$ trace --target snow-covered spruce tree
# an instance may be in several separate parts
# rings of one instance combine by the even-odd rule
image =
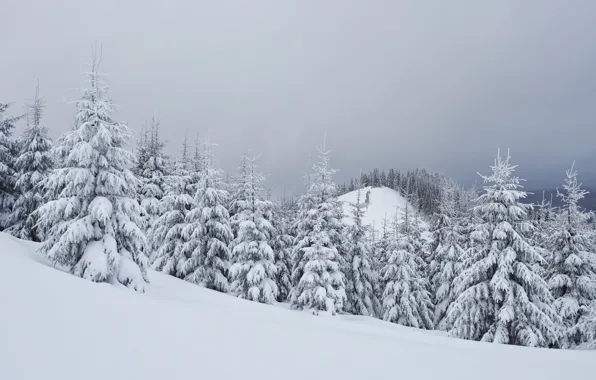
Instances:
[[[274,252],[269,244],[276,232],[271,222],[272,214],[272,202],[262,199],[261,195],[264,176],[256,170],[256,158],[244,157],[242,161],[246,164],[242,166],[239,178],[243,182],[237,183],[237,189],[235,201],[237,212],[234,216],[234,224],[237,229],[237,235],[233,243],[232,257],[230,271],[231,291],[241,298],[264,303],[273,303],[278,295],[278,288],[276,282],[276,275],[277,269],[274,262]]]
[[[387,252],[386,264],[380,272],[385,286],[383,294],[382,319],[391,322],[406,326],[427,329],[433,329],[432,312],[432,303],[428,281],[424,276],[424,261],[416,250],[412,229],[416,227],[410,220],[406,206],[403,220],[399,224],[396,212],[394,220],[394,232],[391,236]]]
[[[431,275],[431,287],[434,294],[434,323],[435,329],[446,331],[448,327],[445,322],[446,313],[448,308],[455,299],[455,294],[453,288],[453,282],[460,270],[460,259],[463,257],[464,249],[461,244],[463,239],[461,235],[455,208],[455,201],[452,188],[446,188],[442,198],[433,232],[433,238],[435,241],[435,247],[434,260],[432,264]]]
[[[596,257],[593,232],[588,230],[586,222],[592,215],[580,209],[578,203],[587,193],[577,181],[577,172],[572,165],[566,173],[566,178],[563,186],[564,192],[556,194],[562,201],[561,212],[557,218],[550,245],[553,255],[550,271],[549,285],[555,299],[554,305],[557,312],[563,319],[563,331],[561,342],[562,348],[568,348],[589,340],[589,332],[584,330],[580,322],[583,318],[591,313],[596,301]]]
[[[596,305],[593,305],[589,313],[582,315],[574,329],[577,334],[582,336],[582,343],[577,347],[584,347],[590,349],[596,349]]]
[[[226,206],[228,202],[229,193],[221,188],[221,170],[214,168],[213,147],[209,144],[204,144],[200,160],[201,164],[199,180],[194,198],[194,206],[186,216],[187,225],[182,232],[185,242],[182,249],[187,259],[182,268],[181,273],[187,281],[222,292],[228,292],[230,288],[227,276],[230,256],[229,246],[233,237],[230,225],[229,214]]]
[[[249,157],[244,154],[237,168],[237,174],[233,176],[232,181],[228,209],[230,217],[230,221],[234,240],[238,237],[238,233],[240,228],[239,225],[243,218],[240,214],[245,206],[246,199],[249,197],[252,192],[249,178],[251,174],[250,161]],[[232,242],[232,250],[234,242]]]
[[[527,242],[526,237],[532,226],[525,218],[527,205],[520,202],[526,195],[519,184],[520,180],[512,174],[517,166],[511,165],[509,155],[504,159],[498,154],[490,176],[482,176],[485,183],[485,193],[480,196],[475,212],[481,217],[482,223],[476,226],[475,233],[483,243],[473,247],[473,251],[469,255],[466,268],[455,279],[454,288],[458,296],[448,309],[446,323],[451,327],[450,334],[460,338],[498,343],[540,347],[546,347],[555,343],[558,339],[558,318],[552,306],[553,299],[546,283],[535,271],[534,263],[544,261],[537,251]]]
[[[307,174],[305,178],[306,191],[298,199],[296,210],[296,215],[292,229],[294,237],[295,235],[292,252],[292,269],[291,273],[292,289],[296,287],[300,281],[304,273],[304,266],[305,262],[303,259],[304,250],[300,249],[299,245],[303,243],[307,244],[309,240],[305,240],[308,234],[314,229],[315,223],[314,213],[315,213],[317,202],[315,194],[309,191],[312,183],[313,174]]]
[[[18,197],[14,203],[10,219],[10,233],[19,238],[38,242],[42,240],[43,234],[37,227],[37,214],[33,212],[38,209],[44,202],[43,195],[43,186],[53,165],[51,152],[52,142],[48,135],[47,128],[41,124],[41,118],[45,102],[39,97],[39,87],[38,85],[35,98],[28,107],[29,111],[27,127],[22,134],[18,143],[20,150],[19,155],[15,162],[15,186]]]
[[[291,215],[290,204],[286,198],[282,198],[280,202],[274,205],[273,212],[273,226],[276,232],[270,244],[273,250],[275,258],[276,274],[276,282],[278,290],[277,302],[283,302],[287,301],[292,288],[291,276],[292,260],[291,260],[294,238],[291,234]]]
[[[133,154],[125,148],[131,134],[129,129],[125,124],[115,121],[111,116],[115,108],[107,93],[107,88],[100,79],[98,72],[99,59],[95,55],[88,74],[90,89],[85,90],[76,104],[75,129],[67,132],[61,142],[66,147],[72,148],[49,177],[46,186],[53,199],[38,209],[41,225],[49,231],[47,239],[39,249],[52,263],[68,270],[75,275],[96,282],[119,283],[143,292],[146,276],[146,258],[143,254],[143,248],[146,244],[145,236],[139,226],[141,209],[136,199],[134,175],[129,169],[133,162]]]
[[[554,214],[551,203],[547,202],[543,191],[543,196],[541,202],[533,207],[533,216],[530,220],[533,226],[532,230],[529,236],[529,242],[539,251],[540,255],[544,258],[544,262],[535,264],[537,272],[544,278],[548,277],[548,266],[552,265],[552,254],[550,250],[550,243],[552,240],[554,223],[553,218]]]
[[[380,308],[377,312],[378,317],[382,317],[382,305],[383,295],[386,284],[380,273],[387,263],[388,255],[387,253],[390,245],[392,232],[390,227],[390,223],[386,213],[382,221],[380,235],[373,246],[373,272],[375,273],[377,280],[375,284],[375,294],[380,304]]]
[[[379,301],[375,293],[375,286],[377,281],[377,277],[374,271],[372,256],[372,249],[370,242],[367,238],[367,228],[362,224],[362,220],[366,206],[361,199],[362,187],[360,183],[357,183],[357,197],[355,203],[351,203],[353,224],[347,228],[347,260],[346,289],[347,303],[345,309],[349,312],[356,315],[376,316],[377,312],[381,310]]]
[[[150,243],[154,241],[152,228],[155,221],[161,213],[160,202],[165,192],[165,178],[169,175],[167,161],[163,151],[165,144],[160,138],[159,133],[160,125],[160,121],[154,117],[151,123],[148,139],[145,143],[144,149],[146,155],[143,170],[140,174],[141,183],[139,192],[141,200],[141,205],[144,211],[143,224],[143,228],[149,239]],[[151,244],[152,249],[157,249],[157,247]]]
[[[16,122],[22,118],[22,116],[14,117],[7,117],[3,115],[11,105],[6,103],[0,103],[0,231],[4,230],[10,223],[9,218],[15,199],[15,180],[14,176],[15,172],[14,167],[15,162],[18,151],[18,145],[12,138],[12,134]]]
[[[430,278],[435,274],[435,256],[440,246],[443,242],[446,234],[444,228],[451,218],[444,212],[444,206],[451,201],[448,197],[453,197],[453,189],[444,181],[442,181],[442,187],[439,199],[435,200],[438,205],[435,212],[433,214],[431,219],[430,228],[431,239],[428,245],[428,255],[426,259],[429,265]]]
[[[137,176],[141,177],[146,167],[148,160],[148,154],[149,132],[146,124],[137,140],[134,165],[132,172]],[[141,187],[139,183],[139,185],[139,190]]]
[[[191,178],[191,182],[194,194],[198,190],[200,181],[204,167],[203,158],[204,160],[204,155],[201,150],[201,146],[204,145],[199,139],[199,135],[197,133],[195,144],[195,149],[193,157],[190,160],[189,167],[189,171]]]
[[[187,258],[183,250],[186,241],[183,233],[188,224],[186,217],[194,204],[193,194],[189,169],[189,164],[187,140],[185,138],[181,155],[176,161],[173,173],[165,177],[166,189],[165,193],[160,202],[162,213],[155,221],[152,227],[153,235],[153,246],[157,248],[152,266],[156,270],[183,279],[182,268]]]
[[[330,167],[330,151],[323,146],[319,151],[318,162],[313,166],[314,174],[309,178],[307,194],[301,198],[301,204],[300,221],[297,227],[297,236],[294,251],[295,262],[292,274],[293,279],[297,282],[291,293],[290,302],[293,308],[303,310],[310,310],[315,314],[324,311],[334,314],[343,310],[346,299],[344,274],[341,269],[345,267],[345,260],[341,255],[341,241],[344,225],[341,219],[342,207],[336,196],[336,186],[332,178],[335,170]]]

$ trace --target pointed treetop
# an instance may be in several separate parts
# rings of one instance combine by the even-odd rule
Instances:
[[[39,97],[39,80],[38,78],[37,82],[35,98],[31,102],[31,103],[27,105],[28,110],[27,114],[31,116],[33,125],[35,127],[39,126],[42,114],[45,107],[45,101]]]

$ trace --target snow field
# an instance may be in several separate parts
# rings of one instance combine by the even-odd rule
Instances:
[[[103,379],[279,379],[396,379],[499,379],[591,379],[596,373],[596,353],[592,351],[577,351],[538,349],[473,342],[449,338],[440,333],[411,329],[365,317],[348,316],[342,317],[319,316],[288,310],[285,304],[274,307],[235,298],[151,271],[145,295],[120,286],[93,283],[52,268],[34,252],[38,245],[0,233],[0,306],[0,379]]]

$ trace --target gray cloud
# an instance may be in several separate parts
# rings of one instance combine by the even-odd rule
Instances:
[[[108,78],[114,100],[122,107],[117,116],[137,129],[155,113],[161,117],[170,152],[174,154],[185,133],[193,137],[197,131],[219,143],[220,164],[226,169],[233,169],[243,151],[262,153],[261,165],[277,188],[301,189],[302,173],[308,170],[308,157],[326,133],[341,180],[373,167],[422,167],[442,171],[468,184],[477,179],[476,171],[486,172],[498,147],[512,149],[512,155],[521,172],[537,184],[559,182],[565,167],[576,158],[585,180],[596,182],[596,174],[593,170],[596,109],[596,23],[596,2],[546,0],[485,2],[467,1],[419,1],[261,0],[228,2],[111,0],[95,1],[63,0],[59,2],[34,0],[4,3],[0,41],[0,100],[21,102],[33,96],[36,78],[41,80],[41,92],[48,102],[45,122],[57,135],[71,127],[73,107],[61,101],[64,96],[76,97],[75,88],[82,86],[81,63],[90,58],[90,44],[97,39],[104,47],[103,70],[111,74]]]

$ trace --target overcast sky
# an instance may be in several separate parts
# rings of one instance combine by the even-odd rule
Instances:
[[[36,79],[40,79],[41,93],[48,105],[44,120],[55,137],[71,127],[74,108],[63,97],[77,97],[76,88],[83,86],[82,63],[90,59],[90,45],[96,40],[103,45],[102,71],[111,74],[107,79],[114,100],[121,108],[117,116],[137,130],[154,114],[160,115],[169,153],[176,153],[184,134],[208,136],[218,144],[219,163],[225,170],[234,168],[244,150],[262,154],[261,165],[275,188],[301,189],[302,176],[308,169],[308,158],[326,134],[340,181],[374,167],[420,167],[443,172],[468,185],[478,178],[476,171],[487,172],[498,147],[511,149],[513,159],[532,186],[561,183],[564,169],[575,158],[584,182],[596,184],[596,0],[452,1],[271,0],[169,1],[133,0],[9,0],[3,3],[0,27],[0,102],[15,102],[14,113],[34,95]]]

